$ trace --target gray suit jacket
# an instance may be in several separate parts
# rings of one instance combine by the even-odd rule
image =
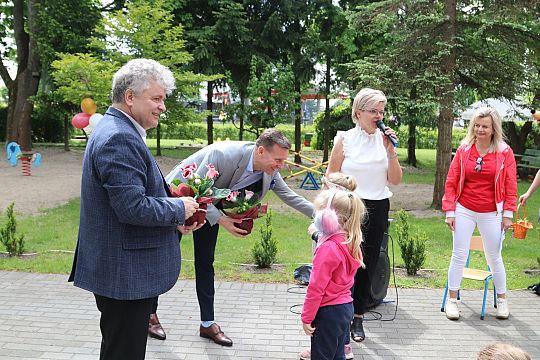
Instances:
[[[135,127],[123,113],[111,106],[91,135],[84,155],[82,179],[79,236],[70,280],[74,280],[74,285],[99,295],[121,300],[130,300],[154,297],[167,291],[176,283],[180,270],[180,256],[179,239],[176,226],[184,222],[184,207],[180,199],[168,197],[163,178],[155,160]]]
[[[184,160],[173,169],[166,177],[166,180],[169,184],[173,179],[177,178],[182,181],[186,181],[182,176],[181,168],[193,163],[198,164],[197,172],[203,177],[207,171],[206,164],[213,164],[220,175],[216,178],[214,186],[218,188],[229,188],[237,183],[247,167],[251,156],[255,148],[255,143],[251,142],[231,141],[222,141],[207,146],[197,152]],[[269,190],[273,190],[279,198],[283,200],[286,204],[299,211],[309,217],[313,216],[313,205],[307,200],[290,189],[281,176],[278,171],[271,175],[263,174],[263,180],[262,191],[258,195],[261,200]],[[211,225],[215,225],[221,216],[219,211],[214,205],[208,207],[206,219]]]

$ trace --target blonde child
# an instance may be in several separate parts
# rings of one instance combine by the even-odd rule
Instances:
[[[531,356],[521,349],[517,347],[510,344],[504,343],[494,343],[483,348],[478,355],[477,360],[531,360]]]
[[[314,225],[319,234],[313,262],[313,266],[301,316],[304,332],[311,337],[311,360],[328,359],[345,359],[344,347],[348,340],[349,325],[353,315],[352,299],[350,290],[354,282],[354,276],[358,268],[363,265],[360,245],[362,241],[361,225],[365,210],[363,203],[356,193],[342,188],[328,186],[329,190],[323,190],[314,201],[316,211]]]

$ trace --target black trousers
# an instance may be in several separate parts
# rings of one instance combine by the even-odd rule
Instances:
[[[196,280],[196,290],[200,311],[200,321],[214,321],[214,297],[215,293],[214,280],[214,268],[215,252],[219,228],[218,224],[211,226],[208,222],[198,230],[193,233],[194,249],[195,274]]]
[[[320,307],[312,324],[316,329],[311,339],[311,360],[345,360],[344,345],[350,342],[348,335],[350,322],[353,316],[353,306],[351,302],[346,304],[333,305]]]
[[[150,316],[152,304],[156,298],[151,298],[136,300],[118,300],[94,294],[96,301],[97,308],[101,312],[100,325],[102,337],[100,356],[100,360],[137,360],[145,358],[147,340],[149,316]]]
[[[388,226],[389,199],[381,200],[364,200],[367,212],[367,217],[362,225],[363,239],[362,249],[363,253],[363,260],[366,266],[365,268],[359,268],[355,276],[355,280],[353,290],[353,295],[354,313],[360,315],[367,312],[370,299],[372,282],[380,253],[380,250],[384,234]]]

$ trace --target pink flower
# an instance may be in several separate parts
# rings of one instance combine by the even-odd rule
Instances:
[[[214,179],[215,177],[219,176],[219,173],[216,169],[215,171],[215,166],[211,164],[207,164],[206,166],[208,170],[206,177],[210,179]]]
[[[245,190],[245,198],[246,200],[250,200],[253,197],[254,193],[253,191]]]
[[[233,202],[235,202],[237,199],[238,194],[239,196],[239,192],[237,191],[231,191],[229,195],[226,197],[226,201]]]
[[[181,169],[183,172],[183,176],[185,179],[189,179],[192,178],[197,168],[197,166],[195,163],[191,163],[193,164],[188,165]]]

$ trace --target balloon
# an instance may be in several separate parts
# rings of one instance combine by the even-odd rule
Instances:
[[[89,121],[90,125],[94,128],[96,127],[99,122],[103,117],[103,115],[98,113],[94,113],[94,114],[90,116]]]
[[[540,121],[540,112],[538,111],[537,111],[533,114],[532,115],[532,116],[535,120]]]
[[[89,98],[84,98],[81,103],[81,110],[85,113],[89,115],[91,115],[95,113],[97,109],[97,107],[93,99]]]
[[[80,129],[82,129],[89,125],[89,121],[90,115],[86,113],[82,112],[77,114],[73,116],[72,120],[72,124],[75,128]]]

